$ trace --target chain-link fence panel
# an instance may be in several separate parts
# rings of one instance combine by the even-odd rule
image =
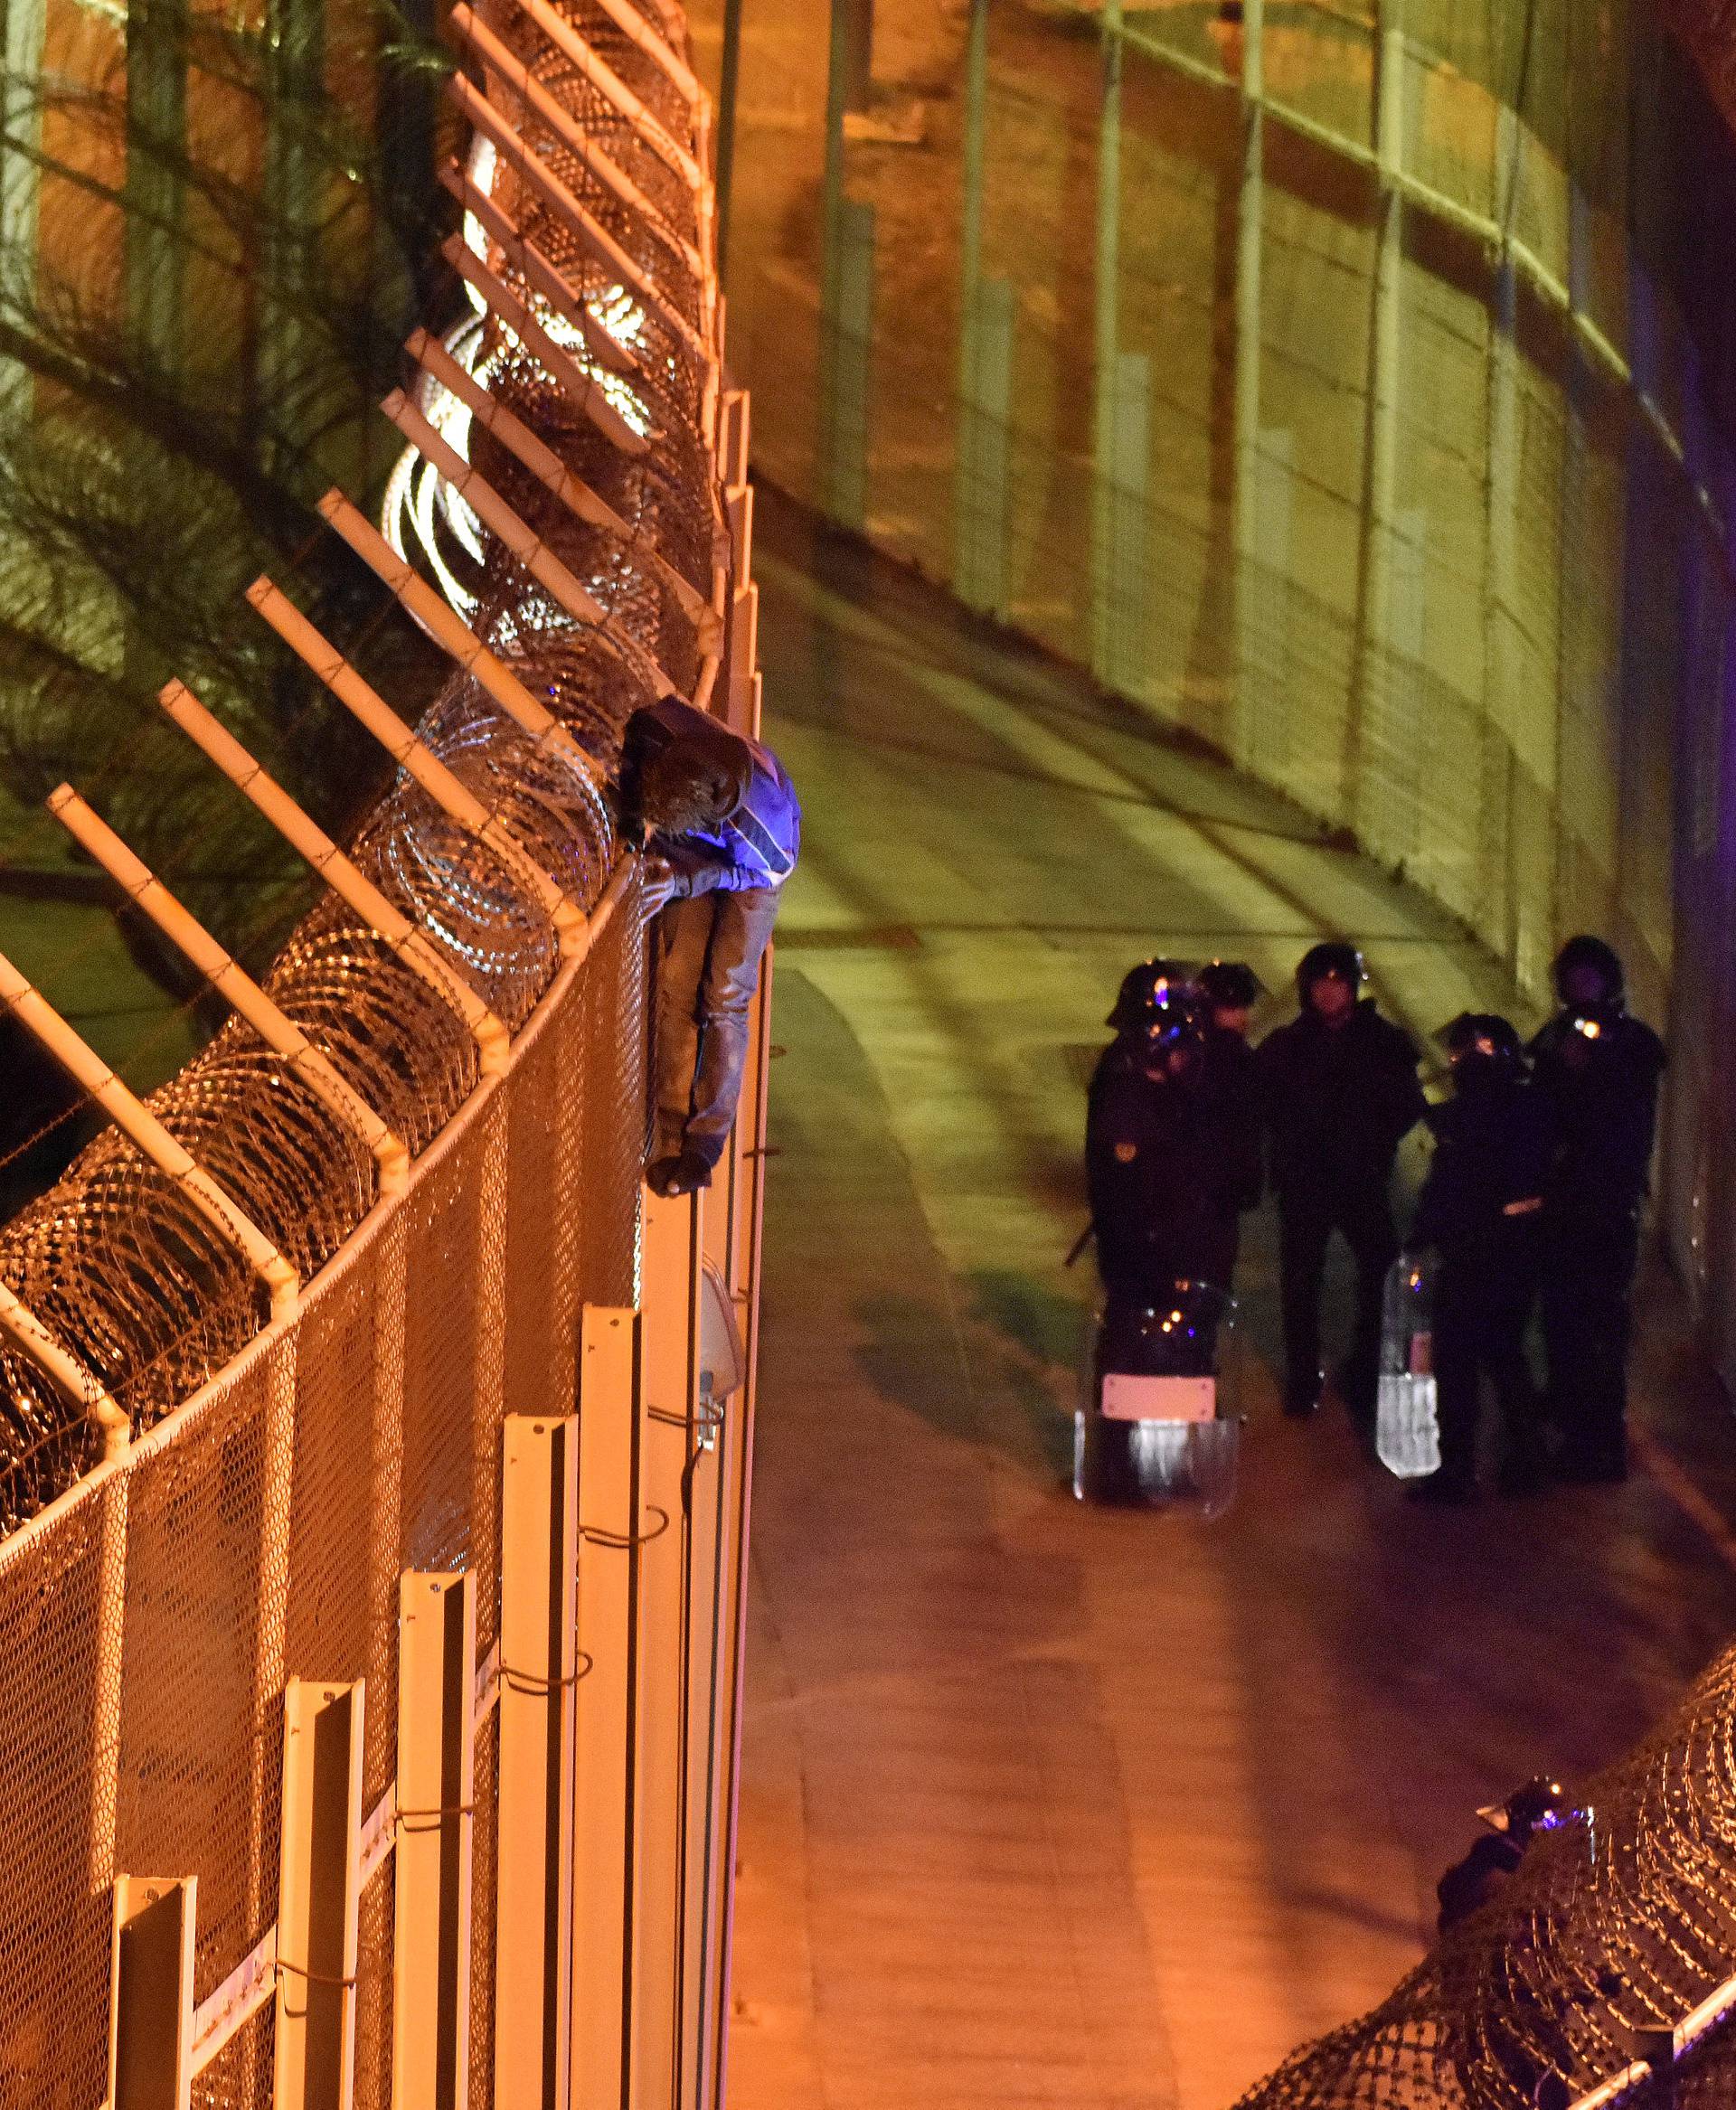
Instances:
[[[684,25],[659,7],[641,38],[620,1],[569,0],[554,36],[516,9],[494,24],[537,88],[513,110],[529,150],[578,203],[575,216],[496,168],[490,197],[567,274],[585,316],[561,323],[514,254],[485,247],[488,267],[578,350],[559,378],[489,316],[474,325],[469,365],[558,463],[566,495],[555,497],[477,426],[476,462],[589,599],[441,495],[434,513],[463,525],[458,572],[420,554],[554,729],[514,720],[470,657],[430,692],[391,698],[423,749],[483,811],[485,826],[394,744],[404,765],[342,839],[382,911],[326,859],[335,881],[259,975],[269,999],[392,1135],[375,1142],[327,1082],[252,1026],[231,1022],[148,1102],[150,1113],[295,1272],[297,1303],[180,1178],[114,1130],[98,1135],[55,1188],[0,1231],[0,1280],[101,1389],[95,1403],[6,1345],[0,1357],[0,1802],[10,1842],[0,1904],[0,2098],[22,2110],[85,2110],[106,2095],[116,1874],[195,1879],[193,2099],[202,2110],[264,2110],[273,2098],[278,1976],[313,1988],[307,1961],[272,1947],[292,1827],[282,1810],[287,1681],[364,1686],[358,1964],[349,2000],[359,2110],[393,2101],[400,1593],[405,1570],[467,1570],[478,1640],[468,2033],[473,2102],[493,2099],[499,1737],[488,1671],[499,1642],[502,1417],[508,1411],[571,1412],[581,1302],[636,1300],[647,1111],[647,966],[636,886],[618,836],[613,775],[629,713],[671,690],[703,698],[718,674],[729,562],[714,453],[720,412],[706,110],[686,92]],[[575,375],[612,409],[612,438],[561,383]]]

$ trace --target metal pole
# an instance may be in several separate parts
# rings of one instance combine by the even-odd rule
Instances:
[[[1102,0],[1102,98],[1099,121],[1094,295],[1093,372],[1094,386],[1092,514],[1091,665],[1100,677],[1109,661],[1112,629],[1114,551],[1117,520],[1115,472],[1118,419],[1118,275],[1121,170],[1121,100],[1125,54],[1123,0]]]
[[[834,464],[838,446],[837,431],[843,266],[844,186],[844,118],[846,101],[852,0],[829,0],[829,38],[824,167],[822,183],[820,362],[818,398],[820,495],[822,510],[829,510],[835,479]]]
[[[977,319],[980,302],[988,23],[988,0],[972,0],[966,58],[966,109],[962,162],[961,316],[959,352],[959,396],[967,406],[976,400]]]
[[[630,2102],[641,2110],[669,2110],[679,2096],[680,1952],[684,1926],[681,1905],[684,1697],[682,1602],[686,1541],[689,1446],[696,1423],[698,1259],[702,1236],[700,1199],[646,1196],[639,1335],[640,1502],[671,1521],[638,1555],[634,1678],[634,1754],[636,1831],[633,1851]]]
[[[953,530],[953,591],[968,608],[1004,617],[1007,602],[1008,419],[1015,307],[1013,287],[1007,279],[984,278],[982,229],[986,184],[989,0],[972,0],[966,58],[966,114],[963,149],[960,315]]]
[[[720,89],[717,118],[715,173],[716,252],[717,271],[720,283],[725,279],[738,105],[742,0],[724,0]]]
[[[511,1043],[507,1029],[422,930],[397,909],[179,681],[171,681],[158,695],[159,705],[265,816],[357,916],[463,1019],[477,1045],[481,1074],[493,1075],[504,1070]]]
[[[1369,363],[1364,512],[1362,523],[1363,585],[1357,647],[1357,673],[1348,702],[1341,782],[1341,809],[1352,829],[1359,829],[1363,729],[1371,708],[1378,709],[1387,666],[1392,657],[1392,567],[1398,460],[1404,195],[1401,179],[1403,163],[1403,0],[1380,0],[1377,17],[1376,169],[1380,186],[1378,249]]]
[[[1510,243],[1504,241],[1497,259],[1488,338],[1486,467],[1487,515],[1484,579],[1485,714],[1515,753],[1520,744],[1516,712],[1521,707],[1512,627],[1516,602],[1516,532],[1518,517],[1520,437],[1516,332],[1518,280]],[[1514,773],[1509,770],[1506,789],[1502,940],[1505,957],[1517,971],[1525,945],[1518,833],[1522,822],[1514,796]],[[1511,193],[1516,179],[1517,118],[1505,102],[1497,114],[1497,187],[1505,173],[1507,206],[1498,213],[1504,229],[1510,224]]]
[[[1261,308],[1264,174],[1263,0],[1243,0],[1241,88],[1241,168],[1238,204],[1233,395],[1234,437],[1232,522],[1234,626],[1233,712],[1235,759],[1247,763],[1257,753],[1259,738],[1253,714],[1251,616],[1259,603],[1260,583],[1254,575],[1260,551]]]

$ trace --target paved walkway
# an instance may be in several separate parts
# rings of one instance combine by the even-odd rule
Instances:
[[[1241,1278],[1250,1349],[1241,1499],[1221,1524],[1080,1508],[1063,1486],[1090,1270],[1060,1265],[1080,1225],[1082,1088],[1121,969],[1151,950],[1249,956],[1274,987],[1323,929],[1363,942],[1389,1008],[1422,1033],[1472,1000],[1502,1000],[1490,969],[1427,904],[1329,846],[1282,804],[1164,744],[1136,714],[954,619],[942,601],[857,551],[824,542],[763,493],[758,548],[770,725],[806,798],[808,840],[779,934],[776,1076],[731,2092],[740,2110],[1221,2109],[1296,2042],[1372,2004],[1422,1952],[1437,1872],[1467,1840],[1473,1807],[1542,1766],[1583,1771],[1620,1751],[1728,1633],[1736,1606],[1724,1405],[1695,1375],[1668,1289],[1656,1286],[1646,1344],[1650,1455],[1657,1466],[1628,1486],[1458,1513],[1419,1512],[1360,1457],[1339,1415],[1297,1427],[1276,1414],[1271,1226],[1258,1224]]]

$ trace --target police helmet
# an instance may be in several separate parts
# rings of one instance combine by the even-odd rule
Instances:
[[[1264,986],[1254,970],[1244,963],[1213,959],[1201,968],[1195,979],[1196,986],[1206,1003],[1214,1010],[1250,1010],[1264,993]]]
[[[1554,1830],[1583,1814],[1572,1806],[1564,1784],[1547,1776],[1536,1776],[1516,1789],[1502,1803],[1479,1810],[1477,1814],[1490,1829],[1509,1837],[1523,1848],[1538,1831]]]
[[[1448,1023],[1437,1036],[1447,1050],[1455,1080],[1461,1086],[1524,1077],[1525,1069],[1524,1045],[1514,1026],[1501,1015],[1464,1012]]]
[[[1185,988],[1173,992],[1165,1001],[1153,1009],[1142,1029],[1135,1029],[1134,1036],[1148,1060],[1164,1058],[1203,1055],[1208,1044],[1206,1036],[1211,1016],[1209,1006],[1196,992]]]
[[[1148,1027],[1156,1016],[1185,1000],[1194,1000],[1196,993],[1186,968],[1175,961],[1152,957],[1133,967],[1124,978],[1114,1006],[1105,1022],[1120,1032]]]
[[[1619,956],[1606,941],[1587,933],[1570,937],[1557,955],[1552,970],[1557,998],[1564,1006],[1580,1002],[1569,989],[1570,979],[1578,972],[1591,972],[1604,983],[1602,1001],[1619,1006],[1625,1000],[1625,972]]]
[[[1325,941],[1312,947],[1299,961],[1295,973],[1299,1001],[1306,1005],[1315,984],[1334,975],[1357,989],[1366,977],[1366,968],[1361,950],[1345,941]]]

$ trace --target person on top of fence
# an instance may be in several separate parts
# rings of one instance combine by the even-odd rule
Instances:
[[[1455,1096],[1429,1113],[1436,1145],[1407,1246],[1413,1252],[1433,1248],[1441,1260],[1434,1303],[1433,1346],[1441,1465],[1411,1491],[1419,1501],[1465,1504],[1477,1499],[1476,1454],[1482,1376],[1487,1372],[1502,1421],[1501,1493],[1518,1495],[1537,1492],[1544,1478],[1535,1396],[1524,1341],[1542,1271],[1543,1196],[1557,1139],[1553,1108],[1530,1079],[1517,1030],[1503,1016],[1466,1013],[1452,1021],[1440,1036],[1448,1053]]]
[[[630,715],[625,730],[618,793],[624,827],[646,854],[641,897],[645,913],[659,915],[656,1003],[655,1128],[646,1180],[661,1194],[686,1193],[708,1184],[733,1123],[745,1066],[750,1010],[784,886],[800,851],[800,807],[788,776],[776,754],[683,701],[669,696]]]
[[[1553,1106],[1561,1138],[1561,1150],[1545,1199],[1543,1304],[1549,1416],[1562,1436],[1555,1476],[1576,1483],[1619,1483],[1628,1472],[1625,1421],[1632,1289],[1637,1267],[1641,1208],[1649,1182],[1659,1086],[1666,1058],[1659,1036],[1627,1011],[1623,963],[1605,941],[1583,934],[1567,941],[1553,966],[1560,1009],[1530,1044],[1536,1083]]]
[[[1279,1215],[1281,1306],[1287,1369],[1283,1410],[1294,1418],[1312,1414],[1318,1403],[1324,1379],[1320,1352],[1320,1306],[1326,1252],[1335,1229],[1349,1246],[1356,1269],[1355,1328],[1340,1381],[1345,1403],[1355,1419],[1372,1426],[1375,1411],[1385,1276],[1400,1248],[1388,1192],[1398,1145],[1427,1111],[1417,1073],[1418,1050],[1407,1034],[1359,994],[1366,974],[1361,952],[1348,943],[1325,942],[1311,947],[1296,968],[1299,1013],[1267,1036],[1257,1050],[1262,1108],[1269,1139],[1269,1171]]]

